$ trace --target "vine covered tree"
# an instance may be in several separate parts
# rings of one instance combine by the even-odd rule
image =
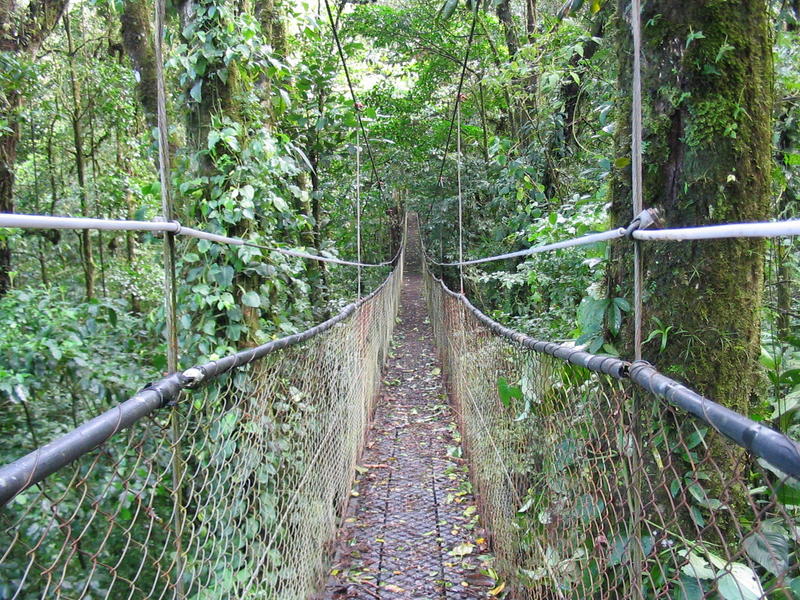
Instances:
[[[769,216],[771,159],[772,53],[766,0],[745,0],[734,2],[647,2],[642,13],[643,32],[644,206],[660,209],[666,227],[683,227],[729,222],[763,221]],[[759,386],[760,316],[765,248],[762,240],[741,240],[644,245],[645,330],[656,329],[659,323],[674,327],[662,352],[656,342],[644,345],[644,356],[695,384],[699,390],[723,404],[747,414]],[[626,226],[632,219],[630,193],[630,104],[632,52],[629,23],[629,3],[622,1],[617,8],[620,98],[617,144],[617,174],[613,183],[613,218],[615,225]],[[610,274],[611,295],[629,295],[631,254],[627,246],[615,246],[615,265]],[[631,354],[631,342],[626,343],[624,354]]]

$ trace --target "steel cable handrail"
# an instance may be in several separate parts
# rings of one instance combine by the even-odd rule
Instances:
[[[0,213],[0,227],[5,228],[38,229],[87,229],[113,231],[135,231],[157,233],[167,233],[229,245],[255,247],[289,256],[341,265],[363,267],[379,267],[393,264],[399,255],[399,250],[392,259],[378,263],[366,263],[312,254],[302,251],[261,244],[240,238],[231,237],[183,226],[177,221],[151,221],[121,220],[75,217]]]
[[[707,398],[659,372],[651,364],[640,360],[629,362],[615,357],[596,355],[584,351],[578,347],[538,340],[500,324],[474,306],[465,295],[450,290],[442,279],[436,277],[428,270],[427,275],[441,287],[446,294],[456,299],[485,326],[495,334],[521,346],[618,379],[627,379],[670,404],[688,412],[754,455],[765,460],[785,473],[800,479],[800,445],[782,433],[750,419]]]

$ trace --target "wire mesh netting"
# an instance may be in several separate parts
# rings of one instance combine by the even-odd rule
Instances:
[[[753,457],[699,420],[639,388],[631,381],[596,373],[526,347],[489,329],[463,301],[427,272],[426,295],[452,401],[459,419],[485,524],[490,531],[499,569],[511,580],[516,598],[627,598],[714,599],[800,598],[800,573],[797,562],[800,483],[764,461]]]
[[[393,329],[402,279],[402,260],[378,293],[360,303],[348,318],[308,340],[270,353],[260,360],[215,379],[199,390],[182,392],[175,407],[157,411],[107,440],[103,445],[13,498],[0,512],[0,598],[25,600],[37,598],[92,599],[98,598],[303,599],[317,589],[324,576],[336,530],[350,496],[355,464],[362,448],[383,361]]]

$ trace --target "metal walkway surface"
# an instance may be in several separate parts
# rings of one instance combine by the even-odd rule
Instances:
[[[480,572],[492,563],[481,529],[465,462],[460,456],[460,439],[444,390],[434,348],[433,335],[424,304],[421,277],[413,272],[406,275],[401,301],[400,318],[378,401],[372,429],[361,463],[359,480],[350,511],[337,543],[337,555],[324,598],[437,599],[485,598],[495,581]]]

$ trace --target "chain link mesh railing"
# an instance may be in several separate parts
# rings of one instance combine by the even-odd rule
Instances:
[[[797,549],[800,541],[800,482],[730,441],[729,436],[758,455],[783,465],[800,465],[797,445],[781,434],[720,407],[655,372],[649,365],[593,356],[553,344],[537,342],[494,323],[427,272],[426,293],[451,398],[458,415],[486,527],[491,533],[499,570],[511,580],[514,598],[636,598],[753,600],[759,598],[800,599],[800,574]]]
[[[149,387],[123,405],[82,426],[79,430],[0,470],[0,497],[9,503],[0,510],[0,598],[22,600],[46,598],[81,599],[304,599],[317,589],[324,575],[335,533],[350,496],[355,465],[363,445],[374,396],[394,324],[402,278],[402,255],[395,270],[378,290],[322,326],[300,335],[171,376]],[[78,459],[61,469],[58,465],[74,458]]]

